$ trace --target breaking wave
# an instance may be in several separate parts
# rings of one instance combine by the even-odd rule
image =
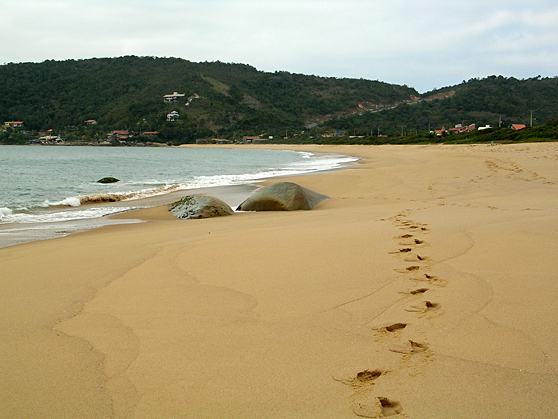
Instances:
[[[73,197],[69,197],[59,201],[46,201],[43,203],[43,207],[78,207],[82,205],[86,205],[106,203],[111,203],[129,200],[151,197],[179,190],[184,189],[184,185],[176,184],[171,185],[166,185],[156,188],[150,188],[137,191],[118,192],[110,193],[99,193]]]
[[[10,209],[5,207],[0,207],[0,221],[12,215],[13,213],[14,212]]]
[[[30,210],[20,205],[14,210],[7,207],[0,207],[0,224],[13,223],[38,223],[57,222],[101,217],[132,209],[134,204],[125,207],[101,205],[125,201],[129,201],[152,197],[177,191],[222,186],[246,184],[268,178],[305,174],[335,169],[356,162],[358,158],[344,155],[324,154],[316,154],[308,152],[295,152],[300,155],[301,159],[281,167],[271,167],[250,173],[189,176],[182,179],[157,179],[153,178],[142,180],[133,179],[118,186],[131,189],[126,191],[98,192],[66,197],[60,200],[46,200],[38,206],[44,208],[37,211],[37,206]]]
[[[305,159],[282,168],[271,168],[260,172],[232,175],[226,174],[222,175],[196,176],[183,183],[175,179],[167,180],[167,183],[161,184],[161,181],[151,180],[144,182],[131,181],[129,186],[138,185],[150,186],[156,184],[160,186],[133,191],[102,193],[97,193],[79,196],[67,197],[59,201],[44,201],[43,207],[66,208],[133,200],[152,197],[181,190],[244,184],[268,178],[283,176],[289,176],[335,169],[353,162],[359,159],[350,156],[332,155],[317,156],[313,153],[297,152]]]
[[[100,207],[98,208],[91,208],[76,210],[70,210],[54,212],[32,213],[13,213],[5,217],[0,219],[4,223],[19,223],[23,224],[32,223],[51,223],[89,219],[98,218],[114,214],[131,210],[133,207]]]

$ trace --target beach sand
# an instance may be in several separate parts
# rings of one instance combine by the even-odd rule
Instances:
[[[332,197],[312,211],[269,213],[244,213],[216,219],[183,221],[171,218],[163,207],[125,214],[148,221],[142,224],[120,225],[0,250],[0,366],[0,417],[11,418],[251,418],[320,417],[499,418],[558,417],[558,267],[558,143],[543,144],[438,146],[305,146],[298,149],[356,155],[363,159],[352,168],[293,179],[301,185]]]

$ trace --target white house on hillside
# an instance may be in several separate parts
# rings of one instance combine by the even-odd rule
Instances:
[[[171,94],[168,94],[163,96],[164,100],[164,102],[168,103],[172,103],[177,101],[180,97],[181,98],[185,97],[185,94],[181,93],[179,93],[175,91]]]
[[[167,120],[167,122],[174,122],[180,118],[180,114],[176,111],[171,111],[173,112],[168,113],[166,118]]]

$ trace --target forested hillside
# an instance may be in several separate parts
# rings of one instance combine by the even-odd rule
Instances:
[[[457,124],[471,124],[509,127],[513,123],[523,123],[529,125],[532,111],[534,125],[540,125],[558,117],[558,78],[534,78],[523,80],[498,76],[492,76],[484,79],[473,79],[456,86],[444,88],[421,95],[420,101],[380,112],[361,112],[357,115],[326,122],[327,126],[362,134],[379,131],[385,134],[396,135],[402,132],[408,134],[442,127],[449,128]]]
[[[262,134],[275,135],[306,130],[307,137],[334,132],[352,135],[406,135],[458,124],[492,125],[506,127],[513,123],[530,124],[532,114],[534,125],[540,125],[558,117],[558,78],[534,78],[523,80],[498,76],[472,80],[420,95],[414,88],[369,80],[328,78],[281,72],[263,72],[245,64],[195,63],[180,58],[128,57],[0,65],[0,121],[22,120],[26,130],[45,130],[50,128],[68,134],[67,138],[102,138],[109,130],[129,130],[135,133],[158,130],[161,141],[188,142],[211,136],[235,137]],[[163,95],[178,92],[186,95],[173,103],[164,103]],[[167,121],[167,114],[176,110],[181,116],[174,121]],[[96,126],[85,126],[84,121],[92,119],[97,121]]]
[[[247,65],[216,63],[194,63],[182,59],[127,56],[119,58],[36,62],[0,66],[0,121],[23,120],[27,129],[65,129],[69,126],[81,126],[85,120],[94,119],[99,123],[96,129],[120,129],[160,131],[164,137],[192,139],[209,135],[224,134],[240,131],[247,134],[301,127],[331,118],[336,115],[346,115],[356,111],[358,102],[365,102],[381,106],[396,104],[418,94],[414,89],[376,81],[315,77],[284,72],[266,73]],[[200,95],[186,107],[186,99],[170,104],[163,103],[163,95],[175,92],[186,93],[186,98],[194,94]],[[173,110],[180,112],[180,120],[167,124],[166,115]]]

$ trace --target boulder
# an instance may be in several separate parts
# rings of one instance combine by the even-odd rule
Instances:
[[[235,213],[228,204],[214,197],[202,195],[189,195],[174,203],[169,206],[169,211],[174,214],[177,218],[184,219],[194,219],[207,218],[231,215]]]
[[[313,208],[320,202],[328,198],[327,196],[318,193],[302,187],[297,184],[289,182],[282,182],[273,185],[260,188],[250,195],[237,209],[244,211],[280,211],[309,210]]]
[[[101,183],[106,184],[111,183],[115,183],[120,181],[119,179],[112,177],[105,177],[103,178],[98,180],[97,183]]]

